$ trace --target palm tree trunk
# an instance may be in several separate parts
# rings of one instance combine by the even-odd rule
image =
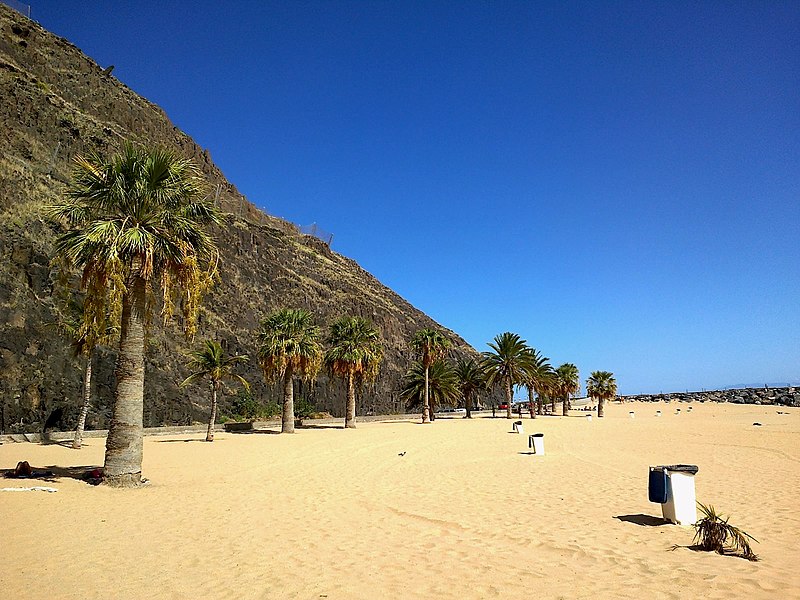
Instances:
[[[528,385],[529,412],[532,419],[536,419],[536,404],[534,396],[534,391],[532,387]]]
[[[430,417],[429,394],[429,367],[425,366],[425,384],[424,395],[423,410],[422,423],[430,423],[431,421]]]
[[[282,424],[281,433],[295,433],[294,423],[295,417],[294,413],[293,392],[293,371],[291,366],[287,366],[284,378],[284,396],[282,416]]]
[[[570,407],[569,400],[569,393],[566,393],[562,404],[562,416],[568,416],[568,412]]]
[[[211,401],[211,413],[207,431],[206,441],[213,442],[214,438],[214,428],[217,410],[217,391],[219,383],[212,378],[211,383],[212,398]]]
[[[347,401],[345,421],[345,428],[356,428],[356,408],[355,387],[352,373],[348,373],[347,378]]]
[[[598,418],[603,417],[604,415],[604,397],[599,395],[598,399],[597,414]]]
[[[83,404],[80,412],[72,445],[72,449],[80,449],[82,445],[82,439],[89,408],[90,407],[91,391],[92,363],[92,355],[87,356],[87,362],[85,371],[84,390]]]
[[[145,280],[138,276],[134,276],[123,296],[119,352],[115,370],[116,384],[112,414],[105,454],[104,477],[107,484],[118,487],[133,487],[141,484],[143,419],[144,358]]]
[[[511,380],[510,378],[506,380],[506,388],[505,393],[507,409],[507,419],[513,418],[511,405],[513,400],[513,396]]]
[[[466,418],[471,418],[472,402],[471,392],[470,394],[469,392],[465,394],[465,402]]]

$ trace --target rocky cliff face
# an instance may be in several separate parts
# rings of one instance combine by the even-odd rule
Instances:
[[[47,324],[55,321],[55,275],[50,265],[55,231],[42,217],[42,208],[64,193],[74,156],[93,150],[111,154],[126,140],[173,146],[200,166],[220,207],[229,214],[226,225],[215,232],[222,250],[221,281],[206,300],[196,340],[214,336],[232,352],[249,354],[252,359],[243,376],[251,382],[256,399],[278,399],[278,389],[264,384],[255,359],[256,329],[262,316],[279,307],[310,308],[323,326],[344,313],[372,318],[383,334],[386,359],[376,386],[363,392],[359,408],[385,412],[399,410],[398,384],[409,363],[407,347],[411,335],[420,327],[439,326],[346,257],[339,255],[317,238],[303,235],[292,224],[267,215],[248,202],[214,165],[208,152],[171,124],[163,111],[116,80],[69,42],[52,34],[0,3],[0,260],[0,429],[41,429],[48,420],[51,426],[69,428],[75,424],[81,384],[81,361],[70,356],[69,343]],[[145,426],[203,420],[208,404],[205,386],[182,391],[177,384],[186,376],[184,355],[190,346],[177,329],[155,327],[147,344],[147,382],[145,392]],[[113,383],[114,349],[101,349],[94,361],[94,403],[87,425],[98,429],[106,426]],[[321,376],[315,386],[306,386],[302,394],[313,398],[318,408],[341,416],[345,400],[340,384]],[[475,352],[461,338],[446,330],[458,354]]]

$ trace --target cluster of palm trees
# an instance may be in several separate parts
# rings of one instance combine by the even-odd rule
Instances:
[[[383,355],[382,344],[376,327],[365,318],[353,316],[343,316],[332,322],[326,341],[328,349],[323,350],[319,327],[314,323],[312,314],[304,309],[280,309],[270,314],[262,321],[258,336],[259,343],[258,357],[266,382],[281,383],[283,388],[282,433],[293,433],[295,425],[294,394],[294,379],[313,381],[324,364],[331,377],[341,378],[347,386],[347,397],[345,413],[345,428],[355,428],[355,394],[358,387],[376,378]],[[211,390],[211,411],[206,440],[213,441],[217,402],[217,394],[224,379],[238,380],[249,391],[249,383],[233,372],[234,366],[250,359],[245,355],[227,356],[219,343],[213,340],[206,340],[201,348],[191,353],[188,368],[193,372],[180,385],[185,386],[205,378],[209,379]]]
[[[161,298],[161,316],[166,324],[178,308],[187,336],[196,333],[199,304],[216,276],[219,252],[209,228],[222,223],[222,214],[205,191],[203,176],[193,163],[164,148],[147,148],[129,143],[109,160],[95,153],[76,159],[72,180],[64,198],[49,209],[49,216],[63,229],[56,241],[56,254],[65,274],[78,270],[84,295],[79,320],[69,325],[78,353],[89,357],[97,345],[118,338],[113,405],[104,461],[104,479],[109,485],[127,487],[141,484],[146,331],[155,310],[157,293]],[[542,409],[541,398],[561,396],[567,412],[570,395],[579,391],[578,369],[569,363],[553,370],[546,359],[513,332],[497,336],[480,360],[463,359],[454,366],[446,360],[449,340],[436,329],[421,329],[410,343],[419,361],[409,369],[402,395],[409,403],[422,403],[424,422],[431,421],[436,404],[453,403],[463,395],[469,412],[475,394],[489,385],[502,385],[511,417],[512,387],[523,384],[539,395],[538,411]],[[346,428],[355,427],[355,389],[376,377],[383,355],[380,338],[373,324],[359,317],[341,317],[331,325],[324,351],[320,333],[309,312],[301,309],[281,309],[263,319],[258,335],[258,361],[266,379],[284,384],[282,432],[294,431],[293,383],[296,378],[313,380],[324,364],[332,376],[344,379],[347,385]],[[220,343],[210,339],[190,355],[189,367],[192,372],[183,385],[208,377],[211,386],[212,406],[207,439],[213,440],[217,393],[224,378],[242,379],[233,373],[234,366],[248,359],[244,355],[226,356]],[[607,394],[616,386],[599,377],[591,389]],[[88,390],[90,370],[84,387]]]
[[[544,413],[546,400],[550,399],[552,412],[558,399],[562,401],[562,414],[567,415],[570,408],[570,399],[580,391],[579,370],[573,363],[565,363],[554,369],[548,359],[515,333],[507,332],[497,335],[489,345],[490,350],[482,353],[479,359],[461,358],[454,364],[448,358],[449,341],[439,332],[433,329],[421,329],[412,340],[411,347],[419,359],[407,371],[401,396],[411,408],[422,405],[422,423],[433,421],[436,407],[443,404],[453,405],[463,397],[467,418],[471,417],[473,402],[477,393],[499,386],[504,394],[507,418],[512,418],[513,390],[517,387],[526,387],[528,394],[528,406],[531,418]],[[603,402],[616,396],[616,382],[612,373],[605,371],[594,371],[587,381],[587,393],[598,400],[598,416],[603,417]]]

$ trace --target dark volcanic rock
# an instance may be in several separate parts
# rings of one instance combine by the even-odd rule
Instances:
[[[268,215],[246,200],[212,162],[209,153],[170,123],[163,111],[115,79],[69,42],[50,33],[0,3],[0,215],[0,429],[74,426],[80,394],[83,360],[71,357],[69,345],[48,323],[55,322],[54,301],[55,276],[50,266],[55,232],[42,218],[43,208],[64,193],[74,156],[94,150],[110,154],[126,139],[172,146],[199,164],[220,207],[229,214],[226,225],[215,232],[223,253],[220,280],[203,307],[197,340],[214,336],[232,352],[249,354],[252,359],[243,375],[252,383],[254,396],[263,400],[278,399],[278,389],[264,384],[255,356],[256,329],[262,316],[279,307],[310,308],[323,326],[343,313],[370,317],[382,331],[386,357],[377,385],[361,394],[360,409],[387,412],[399,410],[398,386],[409,361],[407,345],[414,330],[436,324],[347,258],[332,251],[322,240],[301,234],[294,225]],[[177,329],[155,327],[147,344],[147,381],[145,393],[145,426],[204,420],[208,401],[204,386],[181,391],[177,385],[187,374],[183,365],[189,345]],[[91,427],[106,426],[113,383],[114,350],[102,349],[94,359],[94,404],[87,423]],[[303,386],[302,395],[313,397],[318,408],[341,416],[345,399],[340,384],[329,385],[323,374],[314,386]],[[446,330],[460,354],[474,352],[461,338]],[[223,398],[222,414],[231,404]]]
[[[639,395],[619,396],[623,400],[646,402],[680,398],[680,401],[685,402],[699,401],[728,402],[736,404],[754,404],[777,405],[800,407],[800,392],[793,387],[773,388],[766,387],[762,388],[754,388],[719,390],[681,393],[664,396]]]

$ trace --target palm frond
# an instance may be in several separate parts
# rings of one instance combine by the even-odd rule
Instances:
[[[410,345],[412,349],[425,366],[429,366],[436,360],[444,356],[451,345],[450,341],[441,331],[431,328],[424,328],[417,331],[412,338]]]
[[[329,347],[325,354],[324,361],[329,373],[334,376],[344,378],[348,376],[352,377],[355,384],[359,386],[366,382],[373,381],[377,378],[380,364],[383,358],[383,350],[378,331],[370,321],[361,317],[345,316],[336,320],[331,326],[327,341]]]
[[[209,224],[221,222],[222,215],[203,195],[204,184],[199,170],[189,161],[164,148],[147,148],[127,142],[119,153],[107,159],[94,152],[75,159],[72,179],[65,199],[49,208],[48,217],[66,222],[70,228],[56,239],[56,252],[72,267],[82,269],[82,282],[87,290],[100,291],[104,283],[112,285],[114,292],[106,295],[109,301],[119,301],[131,274],[146,279],[149,289],[157,282],[168,283],[172,286],[161,291],[171,300],[173,290],[185,290],[187,299],[182,303],[187,333],[193,333],[201,297],[208,290],[218,259],[216,244],[206,229]],[[171,303],[166,301],[165,319],[171,315]],[[119,311],[110,307],[109,315]]]
[[[435,410],[436,406],[443,404],[454,405],[460,395],[460,389],[458,383],[458,377],[453,366],[449,361],[442,359],[437,359],[430,365],[428,374],[430,409]],[[422,405],[424,397],[425,381],[425,365],[420,361],[415,361],[404,377],[400,398],[405,401],[408,409],[412,409]]]
[[[314,378],[322,365],[323,356],[318,327],[314,324],[312,314],[303,309],[281,309],[267,316],[262,322],[258,337],[259,341],[258,357],[265,377],[269,382],[282,378],[287,368],[291,367],[292,372],[305,379],[310,380]]]
[[[724,517],[711,505],[705,505],[698,502],[698,507],[703,517],[694,524],[695,531],[694,542],[703,550],[716,552],[720,554],[733,554],[752,561],[758,561],[758,556],[752,551],[749,541],[758,542],[754,537],[729,523],[729,518]]]

